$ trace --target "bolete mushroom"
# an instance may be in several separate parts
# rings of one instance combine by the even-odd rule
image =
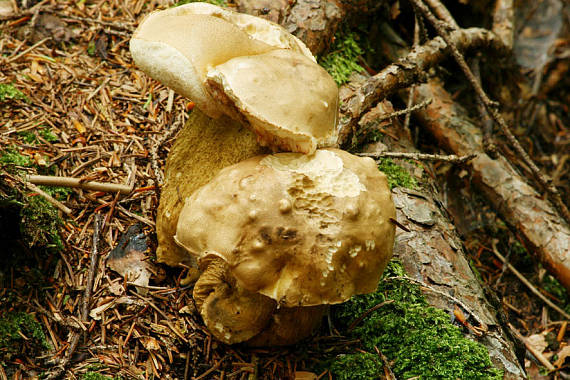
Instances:
[[[310,328],[299,332],[297,320],[304,318],[305,326],[316,326],[322,314],[322,305],[344,302],[354,295],[374,291],[392,253],[395,230],[389,218],[395,218],[395,209],[385,175],[379,171],[372,159],[358,157],[337,149],[316,150],[315,154],[282,153],[254,157],[223,169],[207,184],[187,198],[179,217],[175,241],[197,259],[203,272],[194,289],[194,298],[206,325],[217,338],[227,343],[247,341],[257,344],[290,344],[310,334]]]
[[[174,266],[189,259],[172,241],[183,198],[205,183],[222,168],[246,158],[267,152],[260,144],[270,148],[311,153],[319,146],[333,146],[336,139],[336,117],[338,110],[338,90],[331,77],[321,68],[303,43],[278,25],[257,17],[241,14],[209,4],[192,3],[152,13],[143,20],[131,38],[130,49],[135,63],[150,76],[195,102],[199,111],[194,111],[189,121],[175,143],[167,160],[165,184],[162,190],[156,225],[158,239],[157,260]],[[273,70],[260,70],[271,63]],[[280,59],[281,67],[274,65]]]

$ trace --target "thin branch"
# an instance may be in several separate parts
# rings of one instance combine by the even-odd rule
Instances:
[[[377,158],[396,158],[409,159],[421,161],[440,161],[458,164],[464,163],[476,157],[476,154],[472,154],[463,156],[451,155],[428,154],[422,153],[416,153],[394,152],[374,152],[372,153],[355,153],[359,156]]]
[[[80,178],[56,176],[30,175],[25,178],[30,183],[37,185],[66,187],[79,188],[86,190],[109,192],[119,192],[122,194],[130,194],[134,187],[126,185],[96,182],[90,181],[86,182],[82,182]]]
[[[457,23],[447,8],[438,0],[425,0],[426,2],[436,15],[454,29],[461,29]]]
[[[509,322],[507,325],[517,338],[521,340],[524,344],[527,350],[543,365],[550,371],[555,371],[556,369],[548,359],[539,351],[535,349],[533,345],[529,343],[528,339],[525,337]]]
[[[52,39],[52,37],[46,37],[22,52],[15,56],[4,60],[3,64],[7,64],[13,62],[17,60],[28,53],[47,42],[47,41]]]
[[[90,303],[93,290],[93,286],[99,257],[98,250],[99,239],[101,224],[101,215],[96,212],[94,220],[94,226],[92,242],[92,248],[90,258],[90,263],[88,275],[87,282],[82,303],[81,317],[82,321],[86,322],[88,318],[89,314],[89,303]]]
[[[87,322],[89,314],[89,303],[90,305],[93,290],[93,286],[99,257],[98,251],[99,237],[100,233],[101,215],[97,213],[95,214],[92,241],[92,248],[90,256],[90,263],[89,270],[80,313],[80,318],[82,322]],[[81,331],[72,331],[69,347],[64,358],[60,362],[57,369],[45,378],[50,379],[55,379],[60,378],[69,364],[70,360],[78,345],[82,334]]]
[[[570,315],[547,298],[529,281],[515,268],[507,261],[505,257],[501,255],[497,248],[495,239],[492,243],[493,252],[514,275],[524,284],[537,296],[544,302],[553,309],[569,320],[570,320]]]
[[[341,115],[339,125],[339,144],[343,144],[349,140],[349,136],[357,130],[357,123],[361,116],[379,101],[402,89],[426,79],[426,70],[438,64],[447,57],[449,53],[446,42],[439,36],[416,48],[415,48],[406,56],[385,68],[377,74],[369,78],[351,94],[341,100]],[[480,28],[470,28],[453,31],[450,35],[453,42],[461,51],[486,48],[499,53],[506,52],[506,48],[498,38],[488,30]]]
[[[408,115],[417,110],[427,107],[432,101],[432,99],[428,99],[416,105],[408,106],[406,109],[400,110],[386,114],[374,119],[374,120],[363,125],[362,125],[360,130],[363,131],[372,128],[376,126],[381,122],[385,120],[392,119],[399,116],[404,115]]]
[[[452,34],[448,33],[446,29],[446,24],[436,18],[421,0],[410,0],[422,14],[434,27],[438,33],[444,40],[448,47],[452,55],[466,76],[478,97],[483,103],[487,111],[499,126],[509,142],[522,159],[525,164],[530,168],[534,176],[544,189],[549,193],[552,200],[559,209],[559,213],[570,223],[570,212],[563,201],[556,187],[551,185],[522,147],[512,132],[504,119],[498,110],[496,102],[490,100],[471,71],[461,53],[459,47],[454,40]]]

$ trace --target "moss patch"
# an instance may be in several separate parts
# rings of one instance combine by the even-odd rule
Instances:
[[[388,182],[391,189],[395,187],[403,187],[413,189],[417,188],[418,184],[416,179],[410,175],[408,171],[404,168],[398,165],[392,160],[388,158],[382,158],[378,160],[378,166],[379,170],[385,173],[388,179]]]
[[[42,351],[50,348],[45,335],[40,325],[36,320],[33,315],[21,312],[10,312],[0,316],[0,357],[9,357],[15,354],[22,353],[25,351],[30,351],[29,354],[37,354]]]
[[[7,197],[0,196],[0,200],[5,204],[16,202],[21,205],[19,221],[21,236],[28,246],[35,246],[39,248],[46,248],[50,251],[52,248],[63,249],[63,243],[60,236],[59,231],[63,224],[62,220],[59,216],[58,210],[41,196],[30,194],[27,195],[20,190],[3,186],[1,187]],[[21,168],[32,167],[39,170],[39,169],[28,156],[23,155],[18,151],[16,147],[9,147],[0,152],[0,165],[6,170],[17,175],[21,173]],[[40,186],[40,188],[58,200],[65,200],[71,192],[71,189],[59,187],[46,187]]]
[[[334,379],[343,380],[366,380],[379,378],[380,375],[383,374],[383,364],[379,359],[378,355],[365,352],[356,354],[340,355],[333,363],[330,369],[331,373],[335,375]]]
[[[122,378],[120,377],[115,377],[115,378],[103,375],[97,372],[89,371],[88,371],[79,378],[82,380],[114,380],[112,379],[118,380]]]
[[[227,6],[227,0],[182,0],[173,5],[174,7],[190,3],[197,2],[204,2],[219,6]]]
[[[354,354],[349,358],[341,355],[329,366],[335,378],[350,379],[361,379],[362,374],[352,367],[345,365],[347,360],[356,361],[355,355],[360,357],[362,373],[378,370],[377,356],[373,355],[375,346],[389,359],[391,368],[399,379],[501,379],[503,374],[492,365],[486,348],[480,344],[464,337],[462,331],[452,323],[449,315],[443,311],[429,305],[423,296],[418,286],[403,279],[392,278],[405,275],[402,266],[396,261],[392,261],[386,271],[377,291],[372,294],[358,296],[333,310],[335,318],[346,329],[353,321],[375,305],[390,300],[394,300],[370,314],[351,331],[349,335],[360,339],[363,347],[369,354]],[[367,378],[373,378],[382,372],[378,372],[373,376]]]
[[[19,153],[17,149],[13,147],[9,147],[0,153],[0,163],[4,168],[8,168],[16,166],[28,167],[32,165],[32,162],[30,158]]]
[[[329,73],[338,85],[348,82],[350,76],[354,71],[359,72],[364,71],[363,67],[358,64],[358,57],[363,54],[363,50],[360,46],[358,40],[358,34],[352,32],[348,32],[341,28],[335,37],[335,41],[331,47],[330,52],[321,58],[319,62]]]
[[[3,102],[9,100],[23,100],[28,101],[28,98],[19,90],[11,84],[0,84],[0,102]]]

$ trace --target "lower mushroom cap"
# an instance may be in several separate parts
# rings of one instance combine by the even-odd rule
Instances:
[[[309,306],[344,302],[354,295],[375,291],[380,277],[392,254],[395,230],[389,218],[395,218],[395,209],[385,175],[378,170],[373,160],[354,156],[346,152],[331,149],[318,151],[313,155],[286,153],[255,157],[224,169],[209,183],[195,192],[187,201],[180,215],[175,240],[197,258],[212,250],[225,260],[239,285],[250,292],[262,294],[275,300],[283,307]]]

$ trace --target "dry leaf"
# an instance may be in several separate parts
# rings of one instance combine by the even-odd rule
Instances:
[[[121,237],[118,244],[111,252],[107,259],[107,266],[111,269],[127,279],[126,280],[142,287],[137,286],[137,293],[145,295],[148,291],[147,287],[152,273],[152,265],[148,260],[146,253],[147,249],[146,235],[142,231],[140,224],[136,224],[131,226]]]
[[[541,353],[543,353],[546,349],[548,347],[548,343],[547,343],[544,335],[542,334],[534,334],[526,338],[527,343],[532,346],[535,350]]]
[[[570,357],[570,346],[564,346],[557,354],[558,358],[554,363],[555,366],[559,368],[560,367],[563,365],[564,365],[566,358]]]

